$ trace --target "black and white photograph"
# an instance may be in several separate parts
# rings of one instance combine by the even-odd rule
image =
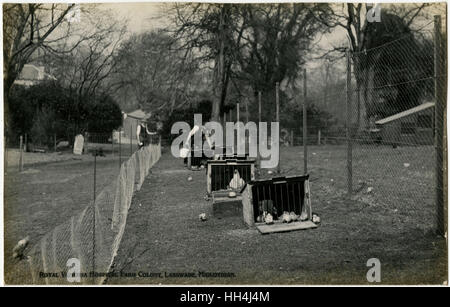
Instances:
[[[447,2],[303,2],[299,1],[103,2],[48,2],[4,0],[1,5],[3,54],[1,167],[2,181],[2,286],[306,286],[387,286],[448,285],[447,26]],[[236,300],[235,294],[203,296],[199,287],[173,298],[180,302],[224,302]],[[274,298],[269,291],[255,291],[239,293],[239,302],[267,302]]]

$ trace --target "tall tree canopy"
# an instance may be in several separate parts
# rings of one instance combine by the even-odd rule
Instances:
[[[152,111],[164,110],[173,111],[177,105],[189,100],[190,93],[201,86],[201,79],[194,61],[191,61],[189,53],[179,49],[178,43],[170,36],[160,31],[152,31],[134,35],[123,42],[115,58],[117,69],[113,76],[114,81],[119,87],[120,96],[132,100],[134,104],[145,110]]]
[[[212,84],[213,100],[213,106],[212,117],[217,120],[224,110],[231,84],[236,91],[248,86],[255,93],[260,90],[267,91],[273,91],[276,82],[280,82],[286,78],[294,78],[304,61],[303,57],[317,33],[327,30],[321,20],[327,19],[326,14],[330,12],[326,4],[311,4],[298,3],[294,4],[220,4],[182,4],[175,7],[175,27],[173,34],[183,42],[181,47],[195,54],[202,63],[213,69],[214,75]],[[321,15],[319,19],[314,15]]]

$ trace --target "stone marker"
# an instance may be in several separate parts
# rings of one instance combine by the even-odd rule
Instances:
[[[75,137],[75,139],[73,153],[77,155],[81,155],[83,152],[84,141],[84,137],[80,134]]]

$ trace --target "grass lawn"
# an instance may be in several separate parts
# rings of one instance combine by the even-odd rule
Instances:
[[[55,161],[43,154],[35,154],[40,156],[34,158],[32,153],[27,153],[31,160],[39,162],[31,165],[25,165],[24,172],[18,173],[16,168],[10,168],[4,177],[4,240],[5,278],[6,282],[11,281],[11,277],[20,282],[20,277],[9,275],[15,267],[17,260],[12,260],[12,249],[18,241],[26,236],[30,236],[29,248],[33,246],[47,233],[57,226],[67,222],[70,218],[84,209],[93,200],[93,173],[94,157],[90,155],[77,156],[76,160],[70,158],[71,156]],[[107,157],[97,157],[97,193],[117,176],[119,169],[119,163],[117,155],[113,157],[107,153]],[[19,265],[24,265],[25,261],[21,261]],[[128,158],[124,156],[122,161]]]
[[[381,281],[385,284],[442,284],[447,276],[447,265],[446,240],[434,235],[433,162],[431,147],[394,148],[356,146],[353,157],[354,173],[353,198],[346,197],[346,150],[344,146],[310,146],[308,170],[311,176],[311,187],[313,210],[321,216],[322,223],[319,229],[264,235],[245,226],[240,216],[220,219],[212,218],[212,203],[204,199],[206,188],[205,171],[189,171],[184,168],[182,161],[174,158],[167,151],[155,166],[140,191],[136,193],[128,217],[126,229],[113,269],[119,276],[106,280],[110,284],[361,284],[366,284],[367,262],[368,258],[378,258],[381,262]],[[281,163],[282,173],[291,175],[303,173],[303,149],[299,147],[281,148]],[[225,272],[229,277],[203,277],[199,272]],[[156,277],[132,276],[140,272],[162,274]],[[199,221],[198,214],[205,212],[209,218],[206,222]],[[176,273],[186,273],[193,272],[194,277],[176,277]],[[192,182],[186,179],[192,175]]]

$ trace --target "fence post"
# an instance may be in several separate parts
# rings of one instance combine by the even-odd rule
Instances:
[[[347,119],[346,128],[347,150],[347,190],[348,196],[352,196],[352,150],[351,129],[352,129],[351,124],[351,119],[352,121],[351,114],[352,111],[351,106],[351,61],[350,52],[348,49],[346,52],[347,67],[346,90],[346,107]]]
[[[318,133],[317,145],[321,145],[321,131],[319,128]]]
[[[236,107],[236,122],[237,124],[240,120],[240,104],[241,103],[237,102]],[[240,132],[239,125],[237,126],[236,141],[236,149],[235,153],[237,154],[238,145],[240,141],[239,142]]]
[[[89,133],[87,132],[85,132],[84,140],[83,153],[89,154],[88,153],[88,149],[89,137]]]
[[[119,142],[118,146],[119,158],[119,170],[121,166],[121,131],[119,131]]]
[[[240,120],[240,104],[241,103],[237,102],[236,107],[237,111],[236,109],[236,122],[239,122]]]
[[[259,168],[260,166],[260,148],[261,144],[260,133],[260,125],[262,118],[262,114],[261,103],[262,95],[261,91],[258,91],[258,127],[257,131],[258,131],[257,143],[258,147],[257,154],[257,164]]]
[[[262,110],[261,106],[262,102],[261,103],[262,98],[262,94],[260,90],[258,93],[258,119],[260,123],[262,119]]]
[[[111,142],[112,152],[112,156],[114,156],[114,132],[112,132],[111,135]]]
[[[441,34],[441,15],[434,15],[434,32],[435,36],[434,49],[434,63],[435,85],[435,139],[436,161],[435,179],[436,183],[436,219],[437,233],[440,235],[445,235],[444,192],[443,179],[443,174],[444,170],[443,165],[444,149],[443,145],[444,137],[444,122],[445,102],[446,96],[443,79],[443,69],[441,43],[442,45]]]
[[[304,73],[303,92],[303,137],[304,157],[304,174],[307,174],[308,170],[307,169],[307,159],[308,155],[307,150],[307,76],[306,69],[304,69]]]
[[[248,102],[248,98],[245,98],[245,105],[246,119],[246,123],[250,122],[249,121],[249,109]]]
[[[294,147],[294,130],[292,129],[291,128],[290,137],[291,146]]]
[[[95,210],[96,190],[96,158],[98,153],[96,148],[95,150],[94,155],[94,172],[93,201],[92,205],[93,215],[93,226],[92,231],[93,229],[93,235],[92,240],[93,238],[92,244],[93,248],[92,255],[92,272],[95,272],[95,253],[96,247],[95,243],[96,237],[95,215],[96,209]],[[93,274],[92,281],[93,279],[93,284],[95,284],[95,274]]]
[[[19,152],[20,150],[19,159],[19,171],[22,172],[23,170],[23,137],[24,136],[20,135],[19,142],[19,147],[20,145]]]
[[[7,172],[8,164],[8,147],[7,149],[8,144],[8,140],[6,136],[4,138],[4,152],[5,154],[4,163],[5,161],[4,166],[4,170],[5,174]]]
[[[279,91],[279,82],[276,82],[276,121],[280,127],[280,110]],[[278,156],[277,173],[279,173],[281,172],[280,159],[281,161],[279,154]],[[276,137],[277,142],[276,146],[279,146],[279,133]],[[271,134],[271,147],[273,143],[273,137]]]
[[[132,138],[133,133],[131,132],[133,132],[132,125],[130,125],[130,157],[133,153],[132,146],[132,142],[133,136]],[[139,144],[138,145],[139,147]]]

